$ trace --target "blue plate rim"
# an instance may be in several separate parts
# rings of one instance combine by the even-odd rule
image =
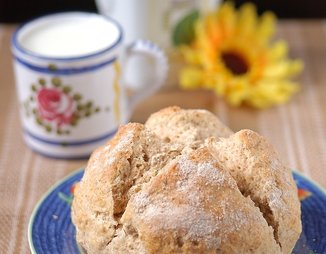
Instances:
[[[35,249],[32,237],[33,225],[36,215],[39,209],[43,203],[46,198],[59,186],[72,177],[76,175],[85,170],[85,167],[82,167],[70,173],[66,176],[51,186],[42,196],[36,204],[31,214],[28,225],[28,241],[31,253],[33,254],[37,254],[36,250]]]
[[[48,196],[59,186],[72,177],[76,175],[85,170],[85,167],[82,167],[76,170],[75,170],[60,180],[59,180],[48,189],[42,196],[36,204],[31,214],[28,225],[28,241],[31,253],[33,254],[37,254],[36,250],[35,249],[32,237],[33,228],[33,224],[37,213],[43,203]],[[325,189],[313,180],[297,170],[291,168],[291,172],[298,175],[311,184],[323,195],[326,197],[326,189]]]
[[[301,172],[297,170],[293,169],[291,169],[291,171],[300,176],[305,180],[307,181],[316,187],[316,190],[317,188],[319,192],[320,191],[326,198],[326,189],[324,188],[315,181],[313,180],[309,177],[305,175]]]

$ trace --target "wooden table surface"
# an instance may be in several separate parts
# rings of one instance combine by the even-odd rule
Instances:
[[[326,187],[326,54],[326,24],[325,20],[309,21],[294,21],[284,21],[279,24],[278,35],[287,40],[289,44],[291,56],[303,59],[305,65],[305,69],[298,79],[301,84],[301,91],[288,104],[261,111],[245,107],[237,108],[230,107],[212,93],[205,91],[186,92],[179,89],[176,74],[180,65],[173,54],[170,58],[171,71],[165,86],[156,94],[139,105],[132,116],[132,121],[143,122],[153,112],[163,107],[171,105],[178,105],[185,108],[205,108],[217,114],[234,132],[244,128],[250,128],[267,137],[274,145],[287,165],[311,178],[322,186]],[[50,186],[69,173],[85,165],[86,161],[77,161],[55,160],[43,157],[33,152],[25,146],[21,134],[10,50],[10,39],[15,26],[0,25],[0,162],[0,253],[28,253],[27,235],[28,221],[34,206],[42,195]]]

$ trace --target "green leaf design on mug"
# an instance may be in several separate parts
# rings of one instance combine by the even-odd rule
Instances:
[[[60,87],[62,84],[61,79],[58,77],[53,77],[51,81],[54,86],[56,87]]]
[[[60,77],[55,76],[48,80],[43,77],[38,78],[37,80],[30,85],[30,94],[26,101],[22,104],[27,117],[33,116],[36,124],[45,131],[49,133],[54,133],[59,136],[67,135],[71,134],[71,129],[79,124],[81,120],[92,117],[95,114],[101,112],[101,108],[91,100],[85,100],[80,93],[73,91],[71,85],[66,84]]]

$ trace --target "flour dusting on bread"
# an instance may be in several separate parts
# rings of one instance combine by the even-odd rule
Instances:
[[[289,169],[282,164],[277,154],[268,142],[254,131],[243,130],[234,134],[211,113],[204,110],[185,110],[178,107],[170,107],[153,114],[144,125],[135,123],[131,123],[121,127],[113,139],[93,153],[86,168],[83,178],[76,188],[72,209],[72,220],[76,227],[76,237],[79,244],[89,253],[127,253],[134,254],[179,253],[290,253],[301,232],[300,205],[297,197],[295,184]]]

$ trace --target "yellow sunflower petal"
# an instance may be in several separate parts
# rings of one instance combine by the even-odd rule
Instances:
[[[194,51],[195,49],[200,57],[200,63],[204,65],[206,65],[210,63],[212,63],[216,56],[216,47],[213,41],[209,39],[209,35],[205,32],[203,23],[202,22],[196,24],[196,35],[198,39],[197,38],[196,44],[193,48]]]
[[[257,35],[257,40],[258,40],[262,43],[267,43],[268,41],[275,32],[275,25],[276,19],[275,15],[271,12],[266,12],[262,15],[260,23],[258,25],[256,33]]]
[[[226,98],[231,105],[236,106],[240,105],[243,101],[247,98],[249,90],[249,85],[247,81],[243,79],[236,79],[236,80],[229,81],[226,94]]]
[[[197,27],[197,29],[201,30],[200,32],[205,34],[209,40],[209,42],[216,46],[219,45],[222,39],[222,32],[220,29],[216,29],[216,25],[215,25],[217,21],[217,17],[215,13],[211,14],[213,15],[208,15],[206,21]]]
[[[256,7],[251,3],[245,3],[240,7],[237,25],[238,29],[238,32],[244,36],[253,35],[256,30],[257,18]]]
[[[285,60],[280,61],[282,62],[277,62],[268,66],[265,70],[264,73],[264,77],[269,78],[287,78],[292,76],[298,73],[303,69],[303,65],[302,61],[298,60],[291,61]]]
[[[290,61],[288,69],[288,76],[286,77],[292,77],[292,76],[297,74],[301,72],[302,71],[304,67],[304,63],[301,60],[297,59],[295,60]]]
[[[270,82],[266,81],[261,83],[255,89],[251,91],[251,96],[247,98],[247,103],[258,108],[265,108],[271,106],[275,104],[281,104],[287,102],[291,96],[299,90],[298,84],[290,81],[282,80],[284,81],[274,81]]]
[[[184,45],[180,47],[180,50],[184,58],[187,63],[193,64],[195,65],[200,64],[200,56],[197,51],[194,50],[188,46],[184,46]]]
[[[218,95],[225,95],[227,87],[226,83],[227,83],[222,75],[218,75],[218,73],[214,74],[206,76],[207,82],[208,80],[206,88],[212,89]]]
[[[229,37],[233,35],[235,31],[234,32],[236,25],[236,16],[235,9],[233,3],[229,2],[225,2],[227,3],[223,4],[217,14],[221,25],[221,27],[220,27],[224,35],[224,37]]]
[[[276,42],[270,47],[269,52],[270,59],[274,61],[281,59],[287,56],[288,51],[288,47],[285,41],[281,40],[280,40]]]
[[[192,67],[188,67],[183,69],[180,74],[180,86],[186,89],[192,89],[200,87],[202,87],[204,83],[204,75],[203,71],[197,68]]]

